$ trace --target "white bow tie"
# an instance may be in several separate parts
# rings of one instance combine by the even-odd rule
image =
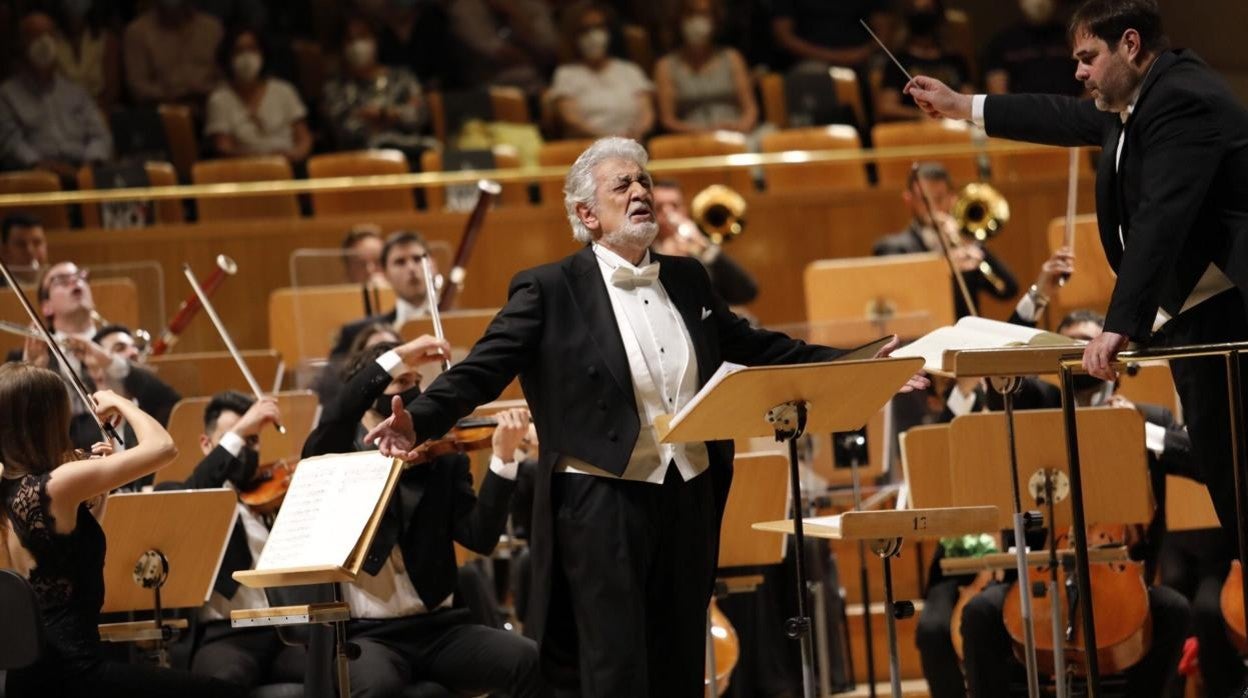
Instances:
[[[646,265],[635,270],[629,267],[621,266],[616,268],[611,275],[611,283],[621,289],[630,290],[638,286],[648,286],[657,280],[659,276],[659,266],[657,262]]]

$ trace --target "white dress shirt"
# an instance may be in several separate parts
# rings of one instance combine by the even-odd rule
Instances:
[[[209,622],[230,620],[230,611],[269,608],[267,597],[262,589],[239,585],[232,598],[228,599],[214,589],[207,604],[200,609],[200,621]],[[239,501],[235,506],[238,518],[243,527],[251,559],[258,560],[269,535],[269,530],[262,519]],[[217,444],[237,459],[246,443],[242,437],[231,431],[223,435]]]
[[[396,298],[396,317],[393,326],[396,330],[402,328],[403,325],[410,320],[425,318],[428,314],[428,310],[425,304],[419,305],[415,305],[401,298]]]
[[[594,250],[606,287],[628,361],[641,428],[622,479],[662,484],[669,464],[674,463],[683,479],[687,481],[705,471],[710,463],[705,444],[660,444],[653,423],[658,415],[675,413],[697,394],[698,388],[698,365],[692,342],[680,314],[657,278],[651,282],[624,287],[613,284],[612,277],[620,269],[622,274],[636,273],[651,263],[648,251],[639,268],[603,246],[594,245]],[[610,477],[616,476],[595,466],[565,455],[556,465],[556,471]]]

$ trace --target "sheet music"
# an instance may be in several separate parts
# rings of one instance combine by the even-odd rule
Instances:
[[[951,350],[985,349],[1024,345],[1059,344],[1076,344],[1074,340],[1047,331],[984,318],[967,316],[961,319],[955,325],[939,328],[892,353],[892,357],[899,358],[922,357],[925,362],[924,369],[929,372],[942,372],[944,351]]]
[[[392,459],[374,451],[353,454],[329,455],[302,460],[299,464],[267,542],[256,565],[256,570],[272,570],[305,567],[343,566],[358,543],[384,492],[393,467]]]
[[[670,421],[668,429],[675,428],[685,416],[694,410],[699,403],[725,379],[729,376],[747,367],[743,365],[729,362],[723,362],[716,371],[694,397],[676,413]]]

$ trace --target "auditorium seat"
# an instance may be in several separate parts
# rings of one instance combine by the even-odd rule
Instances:
[[[430,116],[431,129],[436,139],[450,147],[464,120],[472,118],[487,122],[493,121],[523,124],[531,123],[531,115],[523,92],[519,88],[504,86],[491,86],[478,91],[448,92],[432,91],[426,93],[426,102]]]
[[[519,182],[502,183],[502,190],[496,202],[497,206],[521,206],[527,204],[528,198],[524,184]],[[493,148],[490,152],[492,162],[491,169],[503,169],[519,167],[519,160],[515,148],[500,145]],[[440,211],[446,206],[446,189],[443,185],[425,188],[427,208],[431,211]],[[443,172],[443,153],[432,150],[422,153],[421,172]]]
[[[401,151],[390,149],[372,149],[316,155],[308,159],[308,178],[345,177],[406,174],[410,172],[408,161]],[[389,188],[384,189],[331,192],[313,192],[311,196],[314,215],[319,216],[349,214],[373,214],[383,212],[406,212],[415,211],[415,201],[411,190],[404,188]]]
[[[155,187],[174,186],[178,184],[177,175],[172,164],[168,162],[146,161],[144,166],[149,186]],[[184,222],[184,214],[181,199],[161,199],[153,202],[155,224],[171,224]],[[100,226],[100,213],[98,204],[86,203],[82,205],[82,220],[84,228],[95,228]],[[78,189],[86,191],[96,189],[94,168],[83,166],[77,176]]]
[[[16,194],[58,192],[62,190],[59,178],[53,173],[40,170],[30,170],[0,173],[0,194]],[[20,204],[0,207],[0,218],[6,215],[19,212],[33,215],[38,217],[46,230],[69,228],[68,208],[65,204],[43,205],[30,205]]]
[[[789,105],[790,97],[787,92],[785,77],[778,73],[766,73],[758,80],[762,101],[763,121],[782,129],[792,127]],[[829,89],[834,93],[836,104],[847,108],[846,118],[852,117],[858,127],[862,128],[867,122],[858,79],[852,68],[832,67],[828,71]]]
[[[809,190],[861,190],[869,187],[865,168],[860,161],[769,165],[763,167],[768,192],[783,192]],[[777,131],[763,136],[761,148],[763,153],[799,150],[858,150],[861,146],[857,131],[849,125],[833,125]]]
[[[717,131],[709,133],[683,134],[672,134],[657,136],[649,141],[650,162],[681,158],[745,154],[748,150],[744,134],[728,131]],[[654,175],[656,179],[674,179],[680,182],[687,195],[691,196],[712,184],[723,184],[744,195],[755,189],[748,170],[741,168],[726,170],[722,167],[711,169],[663,171]]]
[[[876,125],[872,130],[872,141],[875,148],[912,147],[946,145],[972,145],[971,129],[965,122],[950,120],[935,121],[925,119],[920,121],[895,122]],[[910,175],[913,158],[882,160],[876,164],[880,187],[904,188]],[[948,170],[956,185],[960,186],[980,179],[974,155],[935,157],[923,159],[941,162]]]
[[[199,159],[200,145],[194,119],[190,108],[184,105],[163,104],[157,107],[165,132],[170,158],[181,181],[190,181],[192,165]]]
[[[0,568],[0,617],[5,619],[4,632],[0,633],[0,689],[3,688],[4,671],[28,666],[38,660],[44,640],[44,627],[38,605],[38,601],[29,582],[14,570]]]
[[[1069,174],[1069,149],[1052,147],[1024,153],[995,153],[990,156],[993,178],[993,182],[1018,181],[1028,181],[1052,179],[1066,179]],[[1092,161],[1084,149],[1078,159],[1080,176],[1093,176]],[[1008,145],[1017,143],[1004,139],[993,138],[989,142],[995,145]]]
[[[293,177],[289,162],[282,156],[272,155],[206,160],[195,163],[192,169],[192,180],[194,184],[238,183],[247,182],[290,181]],[[272,194],[255,196],[206,197],[197,200],[198,218],[200,222],[275,218],[282,219],[299,218],[299,208],[296,194]]]
[[[853,112],[858,128],[865,129],[868,122],[863,104],[861,87],[856,73],[851,68],[833,67],[828,70],[834,83],[837,99],[840,104],[849,106]]]
[[[570,139],[544,142],[538,153],[538,162],[541,167],[567,167],[574,163],[578,156],[593,143],[595,139]],[[563,188],[564,182],[562,178],[544,180],[540,183],[541,199],[542,205],[563,207]]]

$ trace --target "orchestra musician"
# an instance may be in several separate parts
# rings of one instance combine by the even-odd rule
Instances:
[[[1084,350],[1084,368],[1107,381],[1116,377],[1111,362],[1129,340],[1166,346],[1248,340],[1244,293],[1248,288],[1248,111],[1215,72],[1190,50],[1169,50],[1156,0],[1088,0],[1073,16],[1069,31],[1077,66],[1075,76],[1090,90],[1093,100],[1037,95],[963,95],[932,79],[918,75],[906,88],[929,116],[976,121],[992,136],[1064,146],[1101,146],[1097,172],[1097,220],[1105,253],[1117,276],[1103,333]],[[1216,356],[1171,362],[1201,472],[1223,525],[1235,541],[1236,515],[1224,361]]]
[[[384,242],[381,227],[370,223],[358,223],[349,229],[343,239],[340,246],[346,283],[361,284],[369,281],[380,274],[382,267],[381,258]]]
[[[0,220],[0,259],[15,272],[36,270],[47,265],[47,246],[46,235],[39,219],[31,215],[22,213],[10,213]],[[0,277],[0,286],[8,285],[6,281]]]
[[[355,584],[342,585],[342,595],[353,613],[347,636],[361,651],[349,666],[354,696],[394,696],[414,681],[433,682],[455,693],[503,693],[520,698],[549,696],[539,671],[536,643],[520,635],[474,623],[455,590],[458,579],[453,541],[486,556],[493,551],[505,527],[518,468],[513,455],[529,429],[527,410],[517,409],[502,412],[492,438],[493,456],[478,494],[474,492],[468,459],[462,454],[443,455],[411,466],[402,475]],[[375,449],[363,435],[390,415],[393,406],[412,401],[420,392],[419,367],[450,354],[446,341],[423,335],[403,345],[381,341],[350,357],[343,375],[344,385],[333,402],[324,406],[323,418],[304,444],[303,457]]]
[[[382,271],[396,295],[396,307],[389,312],[350,323],[341,328],[331,354],[331,358],[340,357],[346,354],[356,335],[363,327],[376,322],[383,322],[398,330],[409,320],[427,316],[427,289],[421,262],[428,254],[428,247],[423,237],[418,232],[405,230],[393,233],[387,238],[381,252],[380,261]]]
[[[31,582],[46,632],[39,658],[31,665],[7,672],[6,683],[7,698],[42,698],[46,696],[162,696],[170,698],[245,696],[245,691],[230,684],[176,670],[105,660],[97,627],[104,598],[103,570],[106,541],[99,521],[107,492],[164,468],[177,454],[176,446],[160,424],[128,400],[109,391],[95,392],[96,412],[102,419],[124,418],[138,439],[119,454],[105,444],[96,444],[92,459],[76,453],[69,438],[70,404],[66,386],[56,373],[24,363],[0,364],[0,461],[4,462],[0,492],[0,560]]]
[[[579,156],[565,179],[565,209],[580,251],[562,260],[518,273],[512,280],[507,303],[466,358],[443,373],[414,401],[393,400],[393,414],[364,437],[378,442],[383,453],[407,459],[473,409],[495,398],[519,374],[541,444],[532,523],[532,585],[527,629],[541,644],[543,670],[556,684],[594,697],[703,696],[706,614],[716,566],[719,527],[732,472],[732,442],[661,445],[651,425],[655,416],[682,408],[724,360],[755,365],[830,360],[842,351],[803,343],[777,333],[752,328],[716,296],[700,261],[650,252],[658,228],[646,149],[628,138],[599,139]],[[904,389],[925,388],[926,379],[916,375]]]
[[[653,189],[654,204],[657,216],[658,230],[652,249],[658,253],[671,256],[688,256],[698,259],[705,266],[714,289],[728,305],[744,305],[753,301],[758,295],[757,284],[751,275],[699,229],[690,216],[681,185],[673,180],[655,181]]]

